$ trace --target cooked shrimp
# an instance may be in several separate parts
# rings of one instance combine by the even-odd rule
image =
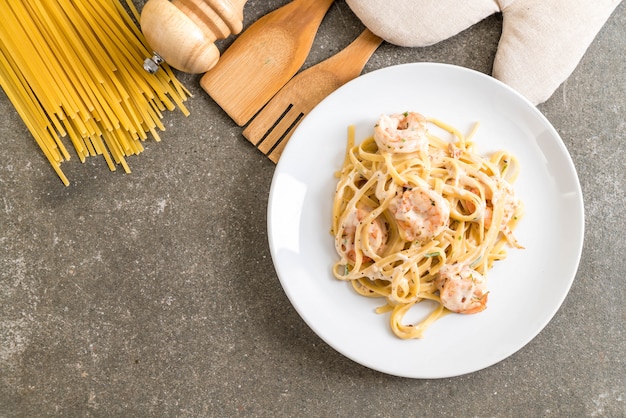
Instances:
[[[516,197],[512,185],[507,181],[499,178],[497,182],[498,190],[498,196],[491,199],[492,204],[501,204],[505,207],[500,225],[500,231],[503,233],[510,245],[520,249],[524,248],[516,239],[511,229],[508,225],[518,209],[520,202]],[[488,205],[485,210],[484,215],[484,226],[488,229],[492,225],[493,209],[493,205]],[[502,202],[498,201],[502,198]]]
[[[496,196],[494,197],[490,189],[486,189],[486,194],[485,196],[487,204],[482,212],[482,218],[484,223],[484,227],[488,229],[491,225],[493,214],[493,207],[494,203],[503,204],[504,208],[503,216],[501,221],[500,228],[503,230],[507,228],[507,225],[514,215],[520,203],[516,197],[512,185],[505,180],[497,177],[493,177],[493,180],[496,184]],[[475,205],[471,202],[466,202],[467,210],[471,212],[477,211]],[[469,191],[477,195],[480,193],[478,189],[474,187],[469,189]],[[503,202],[499,202],[501,198]]]
[[[428,145],[427,131],[425,125],[426,120],[421,114],[413,112],[406,112],[402,114],[382,115],[374,129],[374,138],[380,152],[407,153],[420,150],[427,151]]]
[[[402,237],[409,241],[419,240],[424,241],[432,238],[440,234],[449,225],[450,209],[449,202],[442,196],[431,189],[421,186],[409,189],[405,189],[402,193],[397,195],[390,201],[389,208],[397,221]]]
[[[353,262],[356,260],[356,246],[355,248],[357,228],[367,216],[371,213],[370,209],[357,207],[349,214],[343,222],[343,233],[341,237],[336,240],[336,247],[338,252],[343,255],[349,260]],[[362,226],[367,230],[368,243],[369,249],[379,256],[382,252],[387,240],[387,230],[385,225],[379,218],[375,218],[370,224]],[[368,262],[371,258],[365,255],[363,260]]]
[[[446,265],[441,268],[435,283],[439,289],[440,299],[444,307],[453,312],[465,314],[471,314],[483,311],[486,307],[488,295],[486,287],[486,280],[483,275],[466,265],[460,263],[456,263],[451,265]]]
[[[511,184],[505,180],[500,178],[495,178],[498,192],[496,193],[499,195],[490,197],[492,204],[494,203],[503,204],[504,208],[504,212],[500,227],[504,229],[514,215],[517,209],[519,203],[515,196],[514,190]],[[492,206],[487,206],[485,211],[484,222],[485,228],[489,228],[491,224],[493,212]],[[498,201],[502,198],[502,202]]]

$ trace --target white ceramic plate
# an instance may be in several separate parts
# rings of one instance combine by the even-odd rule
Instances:
[[[566,297],[576,273],[582,249],[584,224],[582,193],[572,161],[558,133],[538,110],[513,90],[489,76],[464,68],[444,64],[416,63],[390,67],[363,75],[340,88],[318,105],[303,121],[290,140],[277,166],[271,188],[268,209],[268,231],[271,254],[281,283],[292,304],[304,320],[322,339],[339,352],[364,366],[393,375],[415,378],[439,378],[456,376],[480,370],[507,358],[533,339],[549,322]],[[414,111],[446,121],[466,133],[477,120],[481,123],[475,141],[481,154],[503,149],[511,150],[521,162],[521,174],[515,185],[516,192],[525,204],[525,216],[516,230],[516,236],[526,249],[509,251],[508,259],[496,264],[489,274],[489,301],[487,310],[475,315],[448,315],[431,326],[421,340],[400,340],[390,331],[388,314],[377,314],[373,311],[383,301],[358,296],[348,283],[338,281],[331,275],[331,267],[337,258],[331,234],[331,207],[336,180],[333,175],[343,161],[348,125],[355,124],[357,141],[369,136],[380,114]]]

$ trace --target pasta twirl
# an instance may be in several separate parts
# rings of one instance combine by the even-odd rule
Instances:
[[[124,157],[140,153],[143,149],[141,142],[151,135],[156,141],[160,140],[158,132],[165,129],[161,121],[163,111],[179,108],[185,115],[190,114],[183,104],[190,93],[176,78],[170,68],[163,66],[164,70],[152,75],[142,69],[143,58],[150,55],[146,41],[128,11],[138,20],[139,15],[131,1],[127,0],[126,8],[117,0],[54,0],[42,2],[26,2],[15,0],[0,0],[1,23],[0,28],[0,85],[54,169],[65,185],[70,184],[59,165],[71,157],[61,138],[68,138],[81,162],[88,156],[102,155],[112,171],[119,163],[126,172],[131,172]]]
[[[403,339],[422,338],[425,330],[442,315],[451,312],[471,314],[485,310],[488,297],[487,274],[495,261],[506,258],[506,247],[522,248],[512,233],[523,213],[523,204],[515,195],[512,185],[519,173],[519,165],[514,155],[504,151],[495,152],[487,158],[479,154],[472,140],[476,128],[466,137],[453,127],[434,119],[428,119],[417,113],[407,113],[380,117],[372,136],[354,145],[354,128],[350,129],[345,162],[337,174],[338,180],[333,206],[332,230],[339,259],[334,265],[333,272],[336,279],[350,281],[357,292],[364,296],[385,298],[386,304],[377,309],[379,313],[390,312],[390,324],[394,334]],[[407,323],[404,319],[411,307],[426,300],[434,306],[427,317],[415,323]],[[453,140],[444,140],[433,131],[445,132]]]

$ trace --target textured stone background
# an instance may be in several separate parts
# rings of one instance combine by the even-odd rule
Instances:
[[[82,165],[76,157],[62,166],[72,185],[62,186],[4,94],[0,91],[0,387],[0,416],[401,416],[626,416],[626,337],[624,333],[626,289],[625,199],[626,9],[622,3],[599,34],[574,73],[540,109],[560,133],[577,167],[585,199],[586,223],[585,243],[579,270],[568,297],[549,325],[528,345],[509,358],[482,371],[452,379],[411,380],[384,375],[356,364],[327,346],[303,323],[283,292],[272,265],[266,234],[266,206],[274,165],[246,141],[238,128],[200,88],[197,76],[183,75],[179,77],[193,92],[188,119],[176,111],[165,115],[166,130],[160,143],[148,142],[144,154],[127,159],[134,173],[110,172],[101,158],[92,158]],[[489,73],[501,30],[501,16],[494,15],[452,38],[429,48],[409,49],[383,44],[365,67],[366,72],[394,64],[421,61],[447,62]],[[343,1],[336,1],[324,20],[306,67],[332,55],[361,33],[362,25]],[[249,0],[245,10],[245,25],[287,2],[279,0]]]

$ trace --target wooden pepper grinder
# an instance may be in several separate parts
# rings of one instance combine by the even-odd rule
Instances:
[[[220,53],[214,42],[219,39],[223,39],[232,34],[239,34],[243,27],[243,7],[247,0],[172,0],[149,0],[142,9],[140,25],[143,33],[148,43],[154,52],[154,56],[144,61],[144,69],[149,72],[154,73],[164,61],[180,71],[197,74],[206,72],[216,64],[220,57]]]

